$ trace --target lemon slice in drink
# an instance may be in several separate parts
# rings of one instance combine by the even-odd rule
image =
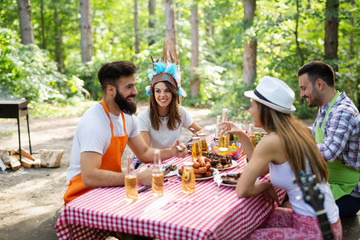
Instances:
[[[184,169],[183,175],[184,181],[188,181],[190,178],[190,171],[188,169]]]

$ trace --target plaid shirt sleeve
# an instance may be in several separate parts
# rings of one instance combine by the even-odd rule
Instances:
[[[338,158],[338,157],[344,150],[345,146],[346,146],[350,136],[350,134],[353,130],[353,126],[350,122],[352,115],[348,111],[344,111],[344,109],[337,109],[334,111],[330,112],[326,121],[324,129],[324,139],[323,143],[319,143],[317,144],[323,156],[326,161],[333,161]]]

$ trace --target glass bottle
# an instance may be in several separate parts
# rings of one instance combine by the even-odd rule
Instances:
[[[203,154],[203,153],[208,151],[208,147],[205,136],[205,133],[199,133],[198,136],[200,137],[199,142],[199,143],[201,150],[202,156]]]
[[[200,137],[198,137],[194,136],[193,138],[192,136],[192,143],[193,141],[192,148],[192,159],[195,159],[200,157],[201,155],[201,150],[199,142]]]
[[[227,148],[229,147],[230,139],[230,135],[225,133],[224,133],[219,136],[219,149],[220,147],[223,148]],[[228,113],[228,109],[227,108],[223,108],[222,117],[222,123],[228,121],[229,121]]]
[[[138,194],[138,179],[136,174],[134,170],[133,159],[132,155],[130,153],[127,159],[127,173],[125,176],[125,181],[126,201],[129,202],[134,202],[137,200]]]
[[[220,127],[221,121],[220,123],[221,117],[220,115],[217,115],[216,129],[215,134],[215,139],[213,140],[217,141],[219,139],[220,131]]]
[[[254,130],[254,125],[253,123],[249,123],[249,127],[248,136],[254,148],[255,148],[256,144],[256,138]]]
[[[185,162],[182,176],[182,183],[183,193],[187,194],[191,194],[195,192],[195,176],[192,162]]]
[[[228,110],[228,108],[223,108],[222,115],[222,123],[228,121],[229,121]]]
[[[153,197],[158,197],[163,196],[164,176],[161,162],[160,155],[160,150],[158,149],[157,148],[154,152],[154,160],[152,172],[152,189]]]

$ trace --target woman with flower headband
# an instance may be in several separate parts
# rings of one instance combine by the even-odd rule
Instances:
[[[146,87],[146,91],[149,96],[149,107],[138,114],[139,129],[146,143],[150,146],[157,148],[162,148],[170,146],[179,139],[183,128],[189,129],[192,133],[196,134],[201,129],[200,126],[195,123],[187,110],[183,107],[179,105],[179,97],[186,95],[186,94],[179,84],[180,80],[180,73],[178,70],[178,66],[174,63],[166,63],[162,61],[154,62],[154,69],[149,71],[149,78],[151,81],[151,85]]]
[[[297,198],[303,196],[297,183],[293,181],[298,175],[299,169],[315,176],[315,181],[323,195],[324,207],[334,238],[332,239],[342,239],[342,228],[339,217],[339,211],[327,181],[328,173],[325,161],[322,157],[311,134],[291,113],[295,111],[293,104],[295,94],[286,83],[278,79],[265,76],[260,82],[254,91],[248,91],[243,94],[252,99],[249,111],[253,118],[256,127],[262,128],[269,134],[258,143],[254,149],[248,137],[233,122],[225,122],[223,131],[236,135],[244,147],[249,159],[249,163],[242,173],[236,187],[237,197],[250,197],[262,193],[266,202],[274,207],[274,202],[280,204],[273,185],[286,191],[293,209],[277,207],[262,226],[250,234],[246,239],[322,239],[322,233],[316,215],[323,211],[316,211],[302,199]],[[263,182],[257,181],[257,177],[270,171],[270,182]]]

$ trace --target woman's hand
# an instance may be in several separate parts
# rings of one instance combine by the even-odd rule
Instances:
[[[186,145],[182,143],[178,140],[171,146],[172,151],[176,157],[182,158],[186,157],[186,156],[188,152]]]
[[[237,126],[237,125],[232,122],[224,122],[220,124],[220,135],[223,134],[233,134],[237,136],[244,135],[246,134]]]
[[[270,206],[273,208],[275,207],[274,204],[275,201],[280,207],[280,204],[277,193],[275,191],[271,183],[267,183],[267,188],[262,192],[264,197],[265,202]]]

